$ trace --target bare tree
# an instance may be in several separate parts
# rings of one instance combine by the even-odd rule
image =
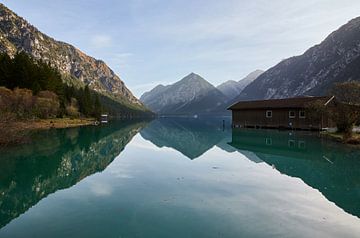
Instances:
[[[353,127],[360,119],[360,82],[351,81],[353,82],[348,82],[336,84],[331,90],[331,94],[335,96],[336,100],[336,105],[335,109],[331,114],[332,118],[336,124],[339,132],[343,132],[347,137],[351,137]]]

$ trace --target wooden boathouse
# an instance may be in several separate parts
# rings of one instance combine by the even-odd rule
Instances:
[[[232,111],[232,123],[233,127],[252,128],[265,128],[288,129],[313,130],[321,130],[326,128],[335,127],[334,123],[329,118],[324,115],[317,115],[316,117],[308,115],[308,108],[313,103],[320,103],[330,110],[330,108],[334,105],[335,101],[334,97],[307,97],[301,97],[282,99],[259,100],[255,101],[241,101],[234,104],[227,109]]]

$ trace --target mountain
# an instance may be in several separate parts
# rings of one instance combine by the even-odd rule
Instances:
[[[4,52],[13,57],[17,52],[22,51],[30,55],[34,58],[49,63],[61,73],[66,83],[77,86],[89,85],[90,88],[99,93],[124,104],[130,107],[145,110],[144,106],[140,102],[125,85],[123,81],[102,61],[92,58],[70,44],[58,41],[42,33],[24,19],[20,17],[0,3],[0,52]]]
[[[143,94],[140,99],[147,107],[158,114],[186,115],[215,113],[215,108],[221,107],[226,108],[227,97],[216,88],[200,76],[194,73],[190,74],[174,84],[165,86],[159,85],[150,91]]]
[[[279,98],[284,98],[305,95],[325,95],[334,83],[355,80],[360,81],[360,16],[350,21],[329,35],[323,42],[309,49],[302,55],[285,59],[275,66],[269,69],[250,84],[244,89],[238,99],[245,100]]]
[[[248,85],[263,73],[265,71],[260,70],[256,70],[251,73],[244,78],[238,81],[230,80],[223,83],[216,87],[223,93],[223,94],[227,96],[229,100],[231,100],[238,96],[247,85]]]
[[[166,91],[170,86],[171,85],[165,86],[161,84],[159,85],[158,85],[150,91],[148,92],[146,92],[141,96],[140,101],[145,102],[150,102],[150,104],[155,103],[157,96]],[[155,99],[155,102],[154,101]]]

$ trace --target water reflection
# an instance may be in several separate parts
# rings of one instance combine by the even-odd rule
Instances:
[[[1,152],[0,166],[0,237],[68,237],[70,233],[75,237],[284,237],[316,236],[321,237],[355,237],[359,230],[359,219],[348,214],[359,216],[359,150],[327,141],[309,133],[254,130],[232,130],[226,120],[227,129],[222,127],[222,119],[207,120],[161,119],[148,123],[116,123],[108,126],[49,131],[35,135],[35,144]],[[64,188],[70,188],[58,192],[41,201],[47,195]],[[82,179],[99,171],[104,171],[83,180]],[[13,219],[26,211],[17,219]]]
[[[328,199],[349,213],[360,217],[360,175],[359,171],[360,165],[360,150],[327,140],[314,133],[306,132],[295,132],[271,130],[249,130],[222,128],[222,119],[207,120],[169,119],[159,119],[151,123],[139,133],[142,137],[160,148],[167,147],[175,149],[190,159],[196,159],[215,146],[227,152],[237,151],[256,163],[266,163],[286,175],[299,178],[312,187],[318,190]],[[230,125],[228,120],[225,125]]]
[[[110,126],[102,127],[91,127],[75,128],[60,130],[53,130],[40,132],[34,135],[32,144],[15,148],[11,148],[1,151],[0,182],[0,228],[2,227],[37,203],[43,198],[60,189],[64,189],[72,186],[84,178],[90,175],[104,170],[124,148],[132,138],[136,134],[146,125],[146,122],[124,122],[114,123]]]
[[[229,136],[229,132],[228,128],[223,128],[222,119],[201,120],[193,119],[172,118],[170,119],[159,119],[152,122],[145,128],[140,133],[143,138],[150,141],[159,148],[166,147],[172,148],[178,151],[190,159],[196,159],[214,146],[219,143],[227,136]]]
[[[359,171],[360,165],[360,151],[356,148],[346,146],[314,136],[314,134],[303,132],[282,132],[271,130],[244,130],[234,129],[232,133],[232,141],[228,144],[236,148],[241,153],[246,153],[251,151],[253,156],[248,158],[260,164],[262,161],[275,168],[280,172],[289,176],[301,178],[307,184],[312,187],[319,190],[326,198],[349,213],[360,217],[360,175]]]

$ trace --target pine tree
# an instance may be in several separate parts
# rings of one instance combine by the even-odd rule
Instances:
[[[86,116],[100,116],[102,109],[99,96],[96,92],[90,90],[88,86],[87,86],[82,89],[77,89],[72,86],[66,85],[62,80],[61,74],[48,63],[43,62],[40,60],[35,60],[25,53],[21,52],[15,55],[12,60],[7,54],[0,54],[0,86],[4,86],[10,89],[19,88],[23,88],[30,89],[33,93],[35,95],[42,91],[50,91],[56,94],[58,97],[60,105],[60,114],[64,114],[66,111],[66,107],[74,97],[78,102],[79,106],[79,111]]]
[[[95,97],[94,104],[93,116],[97,118],[99,118],[101,115],[102,111],[101,104],[99,98],[100,97],[96,94],[93,96]]]
[[[13,68],[12,61],[10,57],[6,54],[4,53],[0,55],[0,86],[2,86],[9,87],[9,86],[11,79]]]

